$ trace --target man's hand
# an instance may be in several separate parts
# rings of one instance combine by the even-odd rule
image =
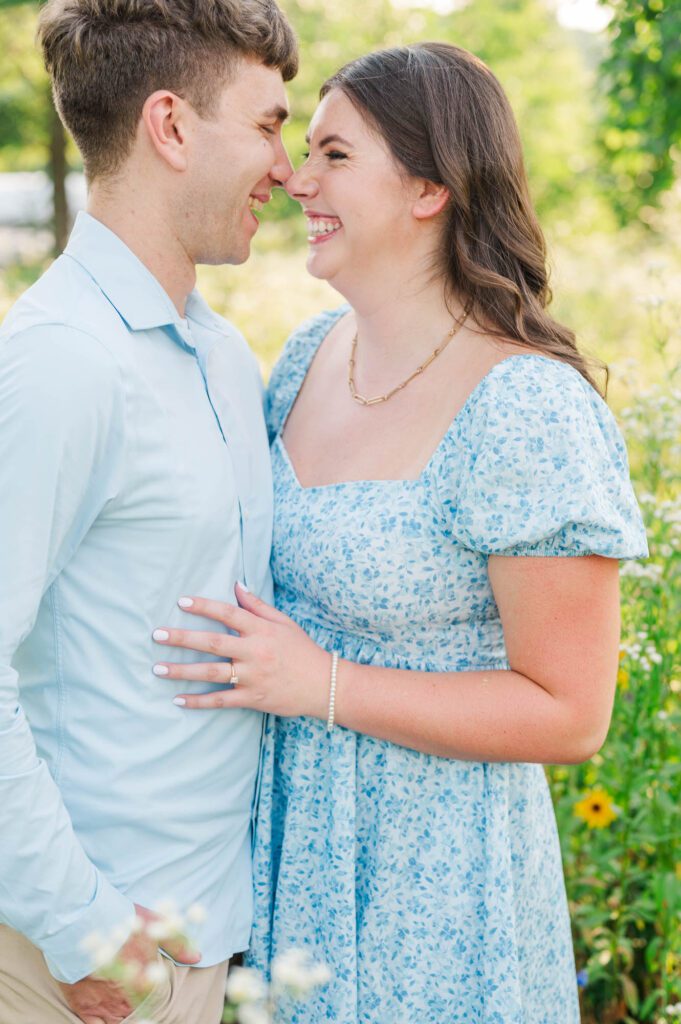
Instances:
[[[132,1003],[118,983],[90,975],[71,985],[60,983],[60,987],[70,1008],[84,1024],[118,1024],[133,1012]]]
[[[162,917],[139,905],[135,905],[139,925],[116,955],[115,964],[121,967],[130,966],[130,991],[118,982],[99,975],[106,975],[109,965],[104,965],[97,973],[89,975],[74,984],[59,983],[68,1005],[84,1024],[118,1024],[132,1013],[135,1005],[149,993],[151,987],[145,976],[146,969],[157,962],[159,945],[175,960],[184,964],[193,965],[201,960],[200,954],[192,950],[186,937],[181,934],[164,935],[164,921]]]

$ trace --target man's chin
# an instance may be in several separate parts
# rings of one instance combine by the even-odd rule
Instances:
[[[228,252],[207,254],[199,257],[196,261],[196,265],[208,265],[212,266],[231,265],[240,265],[246,262],[250,255],[250,242],[238,250],[233,249]]]

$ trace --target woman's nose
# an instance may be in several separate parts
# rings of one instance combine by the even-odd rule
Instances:
[[[314,177],[307,168],[305,164],[302,167],[292,173],[288,179],[285,186],[286,190],[291,198],[302,202],[317,193],[318,187]]]

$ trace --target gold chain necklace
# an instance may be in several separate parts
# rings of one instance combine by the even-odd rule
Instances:
[[[461,328],[467,318],[470,309],[467,305],[460,319],[457,319],[438,346],[424,362],[406,379],[384,395],[367,398],[359,394],[356,389],[354,377],[356,361],[356,352],[358,340],[358,332],[354,334],[348,366],[348,385],[353,400],[363,406],[370,406],[386,402],[397,393],[407,387],[410,382],[425,371],[428,366],[438,357]]]

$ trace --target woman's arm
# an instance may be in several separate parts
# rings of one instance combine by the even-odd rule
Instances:
[[[340,663],[335,715],[339,724],[407,746],[442,756],[483,761],[515,761],[549,763],[574,763],[590,758],[603,743],[609,725],[617,668],[619,636],[618,562],[597,557],[551,558],[492,556],[488,570],[502,622],[511,671],[441,673],[403,672]]]
[[[433,673],[383,668],[339,661],[336,707],[336,724],[424,752],[456,759],[550,763],[575,763],[589,758],[601,745],[607,733],[613,699],[619,644],[618,561],[595,556],[571,557],[492,557],[489,561],[489,576],[502,621],[510,670]],[[234,660],[239,682],[236,689],[183,697],[186,708],[249,707],[285,716],[306,715],[326,720],[331,657],[287,617],[243,590],[238,590],[239,607],[195,598],[191,611],[220,621],[240,636],[170,630],[166,645],[192,648]],[[167,678],[228,682],[232,669],[224,661],[181,666],[163,662]]]

